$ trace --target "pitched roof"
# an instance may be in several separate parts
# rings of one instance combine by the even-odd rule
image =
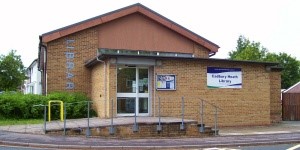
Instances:
[[[37,64],[38,59],[36,57],[36,59],[32,61],[32,62],[27,69],[29,68],[33,68],[32,67],[36,62]]]
[[[284,93],[300,93],[300,80],[299,82],[295,84],[286,90],[282,92]]]
[[[213,52],[217,52],[219,48],[219,46],[212,42],[191,31],[176,23],[159,14],[152,10],[139,3],[136,3],[136,4],[125,7],[105,14],[88,19],[68,26],[59,29],[46,33],[42,34],[42,41],[46,43],[59,38],[66,36],[70,34],[102,24],[134,13],[140,13],[148,17],[162,25],[172,30],[206,48]]]

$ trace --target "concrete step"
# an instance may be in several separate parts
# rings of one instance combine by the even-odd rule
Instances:
[[[211,129],[213,133],[213,134],[218,135],[219,135],[219,129]]]
[[[200,134],[201,133],[207,134],[211,135],[215,135],[214,134],[217,133],[216,135],[218,135],[219,131],[219,129],[215,130],[214,128],[210,126],[206,126],[205,124],[199,124],[197,125],[199,129]],[[203,126],[205,128],[200,128]]]

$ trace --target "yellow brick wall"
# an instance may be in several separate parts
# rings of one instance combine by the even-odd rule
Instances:
[[[222,112],[219,113],[219,123],[224,126],[247,125],[265,125],[280,121],[281,108],[280,101],[280,78],[280,72],[267,72],[263,64],[237,63],[222,61],[178,60],[163,60],[163,65],[153,67],[154,74],[175,74],[177,77],[177,87],[176,91],[155,91],[154,82],[149,84],[153,84],[152,95],[152,115],[158,116],[158,101],[157,96],[161,97],[161,112],[162,116],[181,117],[181,99],[184,95],[185,103],[185,118],[200,120],[200,98],[205,100],[222,108]],[[91,28],[47,43],[48,50],[47,69],[47,92],[60,91],[81,92],[85,93],[93,99],[94,105],[97,109],[98,115],[106,118],[111,116],[111,101],[113,98],[114,104],[114,116],[116,116],[116,75],[116,64],[110,64],[107,60],[106,74],[106,86],[107,88],[106,95],[103,89],[104,76],[103,72],[104,68],[103,64],[98,64],[91,69],[84,66],[85,61],[95,57],[98,47],[98,33],[96,28]],[[242,78],[243,89],[209,89],[206,87],[207,83],[207,66],[218,67],[229,67],[242,68]],[[66,90],[66,71],[67,73],[65,52],[67,51],[66,45],[66,39],[74,40],[71,46],[74,46],[75,58],[72,60],[76,66],[71,71],[75,76],[69,80],[75,83],[75,88],[71,90]],[[213,107],[205,107],[205,116],[204,120],[206,124],[211,124],[214,122]],[[194,57],[203,57],[207,58],[209,52],[200,46],[194,45]],[[107,100],[105,104],[105,94]]]
[[[199,58],[209,58],[209,50],[208,50],[202,46],[195,44],[194,45],[194,54],[193,52],[194,56],[194,57]]]
[[[270,109],[270,115],[272,123],[276,123],[281,121],[282,119],[281,115],[282,113],[281,98],[279,93],[281,92],[281,72],[277,71],[274,71],[270,73],[270,84],[271,82],[270,91],[271,100]]]
[[[96,57],[96,53],[98,48],[98,33],[96,28],[92,28],[58,39],[47,43],[47,92],[59,91],[80,92],[90,95],[91,85],[90,70],[84,66],[85,61],[90,59]],[[67,60],[65,54],[67,51],[71,51],[75,53],[75,58],[71,60],[75,64],[74,68],[70,72],[74,74],[74,77],[69,80],[66,79],[66,74],[67,70],[66,65]],[[74,82],[76,88],[67,90],[66,85],[67,81]],[[74,43],[72,43],[68,46],[74,46],[74,49],[72,50],[67,49],[67,40],[74,40]]]
[[[91,69],[91,98],[93,102],[94,111],[95,110],[96,110],[99,117],[101,118],[105,118],[105,113],[107,109],[106,110],[105,105],[107,101],[107,99],[105,99],[105,90],[104,85],[105,81],[104,80],[105,76],[106,76],[104,71],[105,65],[102,63],[96,65],[92,68]]]
[[[184,97],[185,113],[185,118],[198,120],[200,123],[200,113],[201,99],[205,100],[204,123],[208,125],[213,125],[214,121],[214,108],[207,104],[206,101],[221,108],[223,110],[218,113],[218,121],[221,126],[236,126],[259,125],[268,125],[275,119],[280,117],[281,107],[278,102],[281,94],[277,92],[280,87],[280,72],[268,72],[263,64],[238,63],[222,61],[217,62],[200,60],[163,60],[162,66],[155,66],[153,69],[156,74],[176,74],[176,91],[156,91],[152,81],[151,83],[153,88],[151,93],[152,101],[152,116],[158,116],[158,97],[161,97],[161,116],[181,117],[182,109],[181,105],[182,101],[182,97]],[[207,66],[233,68],[242,68],[242,89],[211,89],[207,88]],[[116,65],[110,63],[109,70],[109,98],[114,100],[114,116],[116,116]],[[108,111],[109,115],[111,112],[111,101],[110,101]]]
[[[98,31],[98,27],[93,28],[84,30],[50,42],[45,44],[47,44],[47,92],[49,93],[55,91],[82,92],[90,96],[91,86],[90,87],[91,81],[91,77],[90,79],[91,74],[90,69],[86,68],[84,65],[85,62],[97,56],[97,49],[102,46],[99,45],[98,36],[99,36]],[[74,77],[70,79],[66,79],[66,71],[67,73],[66,65],[67,61],[65,53],[71,50],[67,50],[67,40],[74,40],[74,43],[69,44],[69,46],[74,46],[74,50],[72,50],[75,54],[75,58],[71,60],[73,61],[75,66],[71,71],[74,75]],[[208,53],[209,51],[205,48],[194,43],[194,53],[195,57],[208,58]],[[74,82],[76,88],[72,89],[66,89],[66,85],[67,81]]]
[[[107,113],[108,115],[106,116],[111,117],[112,115],[111,109],[112,107],[112,100],[113,102],[114,109],[113,112],[113,116],[116,116],[117,108],[116,90],[117,90],[116,88],[117,71],[116,69],[117,65],[109,63],[108,64],[108,81],[110,81],[106,84],[108,84],[108,91],[109,103],[108,101],[107,106],[109,111]]]
[[[270,107],[272,102],[270,102],[271,97],[270,88],[270,75],[265,69],[264,65],[254,64],[248,64],[228,62],[196,61],[165,60],[164,59],[162,66],[154,68],[157,74],[175,74],[177,78],[177,87],[176,91],[156,91],[155,97],[161,97],[161,110],[162,116],[172,116],[181,117],[181,97],[185,96],[185,112],[187,115],[185,118],[200,120],[200,98],[205,100],[220,107],[223,111],[219,113],[219,123],[223,126],[248,125],[266,125],[270,124]],[[211,89],[207,88],[207,66],[220,67],[227,67],[242,68],[242,89]],[[213,125],[214,120],[214,113],[212,107],[206,108],[205,109],[205,114],[204,123]],[[155,111],[157,112],[158,101],[155,99]],[[274,95],[278,95],[281,93],[274,93]],[[274,78],[279,75],[274,74]]]

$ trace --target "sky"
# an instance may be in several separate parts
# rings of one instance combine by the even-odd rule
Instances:
[[[10,50],[17,50],[17,54],[21,56],[24,66],[28,67],[34,59],[38,58],[38,51],[39,35],[60,28],[124,7],[137,3],[140,3],[173,21],[220,46],[219,52],[213,58],[229,58],[228,53],[236,48],[238,36],[243,35],[251,41],[259,42],[271,52],[277,53],[284,52],[300,60],[300,1],[298,0],[201,0],[104,0],[11,0],[0,2],[0,54],[7,55]]]

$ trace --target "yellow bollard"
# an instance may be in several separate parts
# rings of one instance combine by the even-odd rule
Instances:
[[[63,121],[64,121],[63,117],[64,113],[64,106],[63,108],[64,104],[63,101],[59,100],[50,100],[48,103],[48,120],[50,123],[51,119],[51,103],[60,103],[60,120]]]

